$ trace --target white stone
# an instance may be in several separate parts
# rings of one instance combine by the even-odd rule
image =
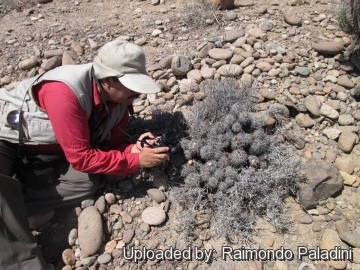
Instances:
[[[337,119],[339,117],[339,113],[333,108],[330,106],[326,104],[322,104],[322,107],[321,105],[320,111],[321,115],[322,115],[331,119]]]
[[[145,209],[142,214],[142,220],[146,223],[150,225],[158,225],[162,223],[166,219],[166,215],[165,211],[157,207],[149,207]]]

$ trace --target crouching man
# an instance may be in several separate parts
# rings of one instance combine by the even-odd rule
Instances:
[[[147,136],[149,146],[156,140],[150,132],[140,136],[136,144],[124,144],[129,113],[128,106],[142,93],[155,93],[159,91],[158,86],[146,72],[144,52],[140,46],[116,40],[104,45],[99,51],[93,62],[89,64],[61,66],[42,74],[20,82],[14,90],[0,89],[0,269],[12,270],[19,269],[48,269],[38,249],[37,244],[28,227],[27,216],[83,200],[97,190],[101,175],[120,177],[136,172],[140,167],[151,168],[165,161],[168,156],[168,147],[151,148],[139,142]],[[47,163],[46,170],[41,166]]]

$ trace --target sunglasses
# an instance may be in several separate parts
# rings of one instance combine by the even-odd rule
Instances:
[[[20,110],[14,110],[10,112],[9,112],[7,116],[5,126],[7,126],[15,129],[18,130],[19,136],[19,146],[25,145],[24,144],[24,135],[22,127],[23,121],[23,115],[24,111]],[[21,156],[21,147],[18,147],[18,156]]]

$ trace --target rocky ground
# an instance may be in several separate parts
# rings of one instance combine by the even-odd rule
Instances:
[[[360,269],[359,185],[360,161],[359,131],[360,109],[357,101],[360,97],[359,79],[360,59],[356,54],[351,54],[353,46],[350,37],[339,29],[337,19],[338,3],[330,0],[307,1],[253,0],[237,0],[235,9],[218,11],[215,16],[206,16],[199,11],[192,14],[190,9],[183,9],[186,3],[174,0],[156,1],[77,0],[73,1],[55,0],[50,2],[38,0],[44,4],[27,4],[21,9],[16,10],[5,0],[1,14],[0,85],[11,90],[18,81],[61,65],[90,62],[101,45],[116,38],[130,41],[142,46],[147,53],[148,71],[164,91],[156,95],[143,96],[135,104],[135,112],[144,117],[152,107],[167,107],[175,111],[189,109],[192,101],[206,98],[200,83],[205,80],[231,76],[254,81],[259,89],[257,112],[264,112],[273,104],[280,104],[282,116],[287,119],[288,138],[305,165],[303,170],[310,182],[300,187],[299,198],[290,198],[284,203],[294,220],[288,233],[280,233],[270,226],[260,222],[253,236],[254,241],[248,248],[278,249],[283,246],[296,254],[299,247],[331,249],[337,246],[344,248],[352,247],[353,259],[343,261],[314,261],[307,258],[279,261],[223,261],[220,257],[222,247],[228,243],[212,234],[203,234],[189,242],[174,229],[174,213],[179,210],[172,207],[168,198],[169,192],[161,181],[139,183],[139,175],[118,182],[106,181],[95,197],[71,208],[59,209],[52,221],[44,225],[37,219],[31,220],[31,226],[42,244],[45,258],[59,269],[277,269]],[[205,250],[216,249],[215,260],[207,264],[203,260],[177,261],[142,260],[136,264],[124,258],[121,247],[161,249],[174,248],[185,250],[188,245]],[[277,120],[269,118],[269,126]]]

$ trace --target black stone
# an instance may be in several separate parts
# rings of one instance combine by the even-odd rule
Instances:
[[[360,87],[358,86],[359,87],[355,87],[354,90],[354,96],[353,96],[356,101],[359,101],[360,99]]]

